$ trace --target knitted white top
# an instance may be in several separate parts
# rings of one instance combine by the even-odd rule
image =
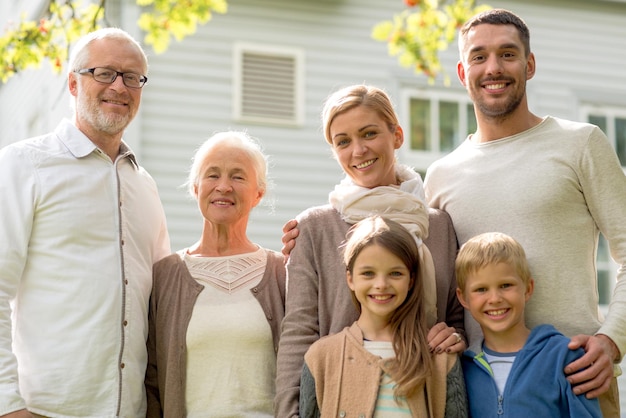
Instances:
[[[250,291],[262,278],[266,265],[266,251],[261,248],[253,253],[222,257],[194,257],[181,250],[181,255],[193,277],[205,287],[197,299],[187,331],[187,384],[185,394],[187,418],[211,417],[273,417],[273,400],[275,392],[275,357],[271,330],[260,305]]]

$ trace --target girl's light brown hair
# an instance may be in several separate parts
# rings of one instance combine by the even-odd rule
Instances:
[[[411,233],[399,223],[377,216],[373,216],[364,219],[350,228],[344,248],[344,261],[347,267],[347,271],[352,274],[356,259],[363,249],[372,245],[381,246],[402,260],[410,272],[410,278],[411,282],[406,299],[396,310],[390,318],[390,324],[393,334],[393,345],[396,356],[387,365],[389,373],[395,382],[394,397],[410,396],[419,388],[431,371],[431,357],[427,344],[427,328],[423,300],[423,279],[420,274],[418,248],[415,239]],[[360,313],[361,306],[352,290],[351,292],[353,301]]]

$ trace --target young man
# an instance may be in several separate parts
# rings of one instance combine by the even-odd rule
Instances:
[[[473,101],[477,120],[477,131],[471,135],[454,151],[431,166],[425,177],[426,196],[431,207],[444,210],[451,215],[460,245],[480,232],[501,231],[515,238],[526,250],[536,286],[535,293],[526,310],[528,327],[549,322],[571,339],[570,349],[583,347],[587,353],[564,369],[577,394],[584,393],[590,398],[599,396],[605,416],[619,416],[619,401],[614,369],[626,350],[626,185],[626,179],[613,149],[600,129],[592,125],[568,121],[548,116],[541,119],[529,111],[525,83],[534,76],[536,67],[535,57],[530,49],[528,28],[517,15],[497,8],[471,18],[460,30],[459,45],[461,59],[457,66],[458,76]],[[595,264],[599,231],[608,239],[612,255],[620,266],[617,283],[607,318],[603,319],[598,312],[596,271]],[[480,336],[480,331],[466,314],[466,328],[472,345]]]
[[[531,416],[548,417],[602,417],[597,399],[588,399],[583,395],[575,395],[563,371],[564,367],[584,354],[584,349],[573,351],[568,348],[569,339],[560,333],[551,325],[538,325],[531,330],[526,326],[524,317],[525,307],[533,292],[534,284],[524,250],[519,243],[507,235],[500,233],[485,233],[472,238],[462,246],[456,261],[457,295],[461,303],[481,327],[484,339],[475,341],[463,355],[462,361],[468,396],[471,416],[487,418],[501,415],[524,418]]]
[[[122,140],[123,132],[137,112],[147,71],[146,57],[140,45],[123,30],[108,28],[88,34],[76,43],[69,62],[68,85],[75,111],[73,121],[63,120],[53,133],[15,143],[0,150],[0,271],[0,416],[26,418],[34,416],[111,417],[145,417],[146,403],[144,381],[147,358],[147,312],[152,280],[152,264],[170,253],[165,217],[154,180],[137,163],[133,153]]]

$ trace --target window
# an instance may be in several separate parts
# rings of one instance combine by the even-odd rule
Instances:
[[[613,144],[622,166],[626,168],[626,108],[622,107],[600,106],[582,106],[582,120],[586,120],[590,123],[594,124],[601,128],[607,136],[610,142]]]
[[[468,135],[476,131],[476,122],[473,105],[464,91],[458,94],[446,92],[427,91],[429,92],[407,91],[405,95],[405,105],[409,119],[402,124],[405,128],[405,143],[407,160],[419,170],[425,170],[430,163],[455,149]]]
[[[300,50],[289,48],[264,45],[246,44],[239,43],[235,45],[234,59],[235,77],[234,118],[241,121],[285,125],[301,125],[304,120],[304,103],[303,69],[304,53]]]
[[[611,299],[613,288],[613,283],[616,281],[615,274],[617,268],[610,257],[609,252],[608,243],[604,237],[600,235],[598,246],[597,265],[597,277],[598,285],[599,303],[602,305],[608,305]]]
[[[613,144],[622,166],[626,168],[626,108],[602,106],[582,106],[582,118],[590,123],[597,125],[607,136],[610,142]],[[598,247],[597,266],[598,291],[600,304],[607,305],[610,301],[616,277],[615,278],[617,267],[610,257],[608,243],[604,237],[600,236]]]
[[[596,125],[602,129],[612,143],[620,160],[622,166],[626,168],[626,115],[603,115],[596,112],[588,114],[588,121],[591,123]]]

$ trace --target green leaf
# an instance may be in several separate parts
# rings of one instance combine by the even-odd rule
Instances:
[[[106,24],[104,16],[106,2],[89,3],[85,7],[80,0],[49,0],[48,10],[45,17],[39,21],[27,20],[23,14],[18,23],[7,28],[0,38],[0,79],[4,84],[14,75],[29,68],[38,67],[47,59],[52,65],[53,72],[61,72],[67,60],[69,45],[81,36]],[[227,13],[227,0],[136,0],[137,4],[145,9],[138,20],[139,27],[145,31],[144,42],[149,45],[158,53],[164,52],[169,47],[172,37],[178,41],[196,32],[198,25],[207,23],[215,13]]]
[[[399,65],[403,67],[412,67],[416,74],[425,75],[430,83],[434,83],[436,77],[443,74],[444,84],[449,85],[450,80],[448,75],[443,71],[439,58],[439,53],[447,49],[454,40],[459,27],[472,16],[492,7],[485,5],[474,7],[475,0],[419,0],[415,7],[405,9],[394,15],[392,21],[388,20],[380,22],[374,26],[371,36],[374,40],[387,43],[389,56],[397,56]]]

